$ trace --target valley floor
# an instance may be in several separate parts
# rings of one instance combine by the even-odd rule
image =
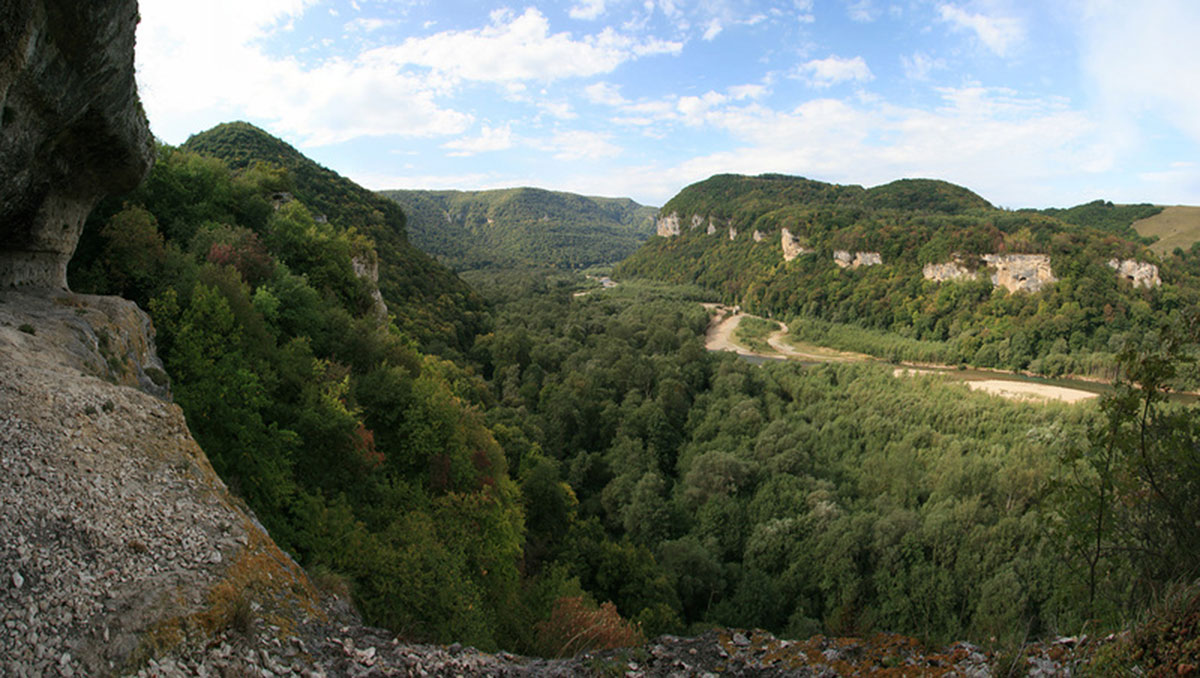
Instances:
[[[797,341],[789,337],[787,324],[779,322],[780,328],[767,336],[766,341],[773,352],[754,351],[736,341],[737,330],[743,319],[759,317],[744,313],[738,308],[707,302],[704,306],[713,314],[706,335],[706,348],[710,351],[729,351],[751,359],[774,360],[794,360],[817,363],[832,362],[863,362],[879,360],[866,354],[847,352]],[[964,383],[971,389],[1011,399],[1047,402],[1052,401],[1075,403],[1096,398],[1098,394],[1092,384],[1087,384],[1090,388],[1072,388],[986,370],[959,370],[952,366],[918,366],[914,365],[895,369],[894,376],[941,375],[955,383]]]

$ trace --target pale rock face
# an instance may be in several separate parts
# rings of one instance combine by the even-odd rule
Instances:
[[[926,279],[941,282],[964,280],[970,280],[976,278],[977,274],[963,266],[960,261],[957,260],[939,264],[930,263],[925,265],[923,269],[923,277]]]
[[[704,223],[704,219],[699,215],[693,215],[691,219],[690,228],[693,230],[699,227]]]
[[[781,232],[781,243],[783,251],[783,256],[785,261],[791,261],[801,255],[816,251],[803,246],[798,236],[794,236],[788,229],[784,228]]]
[[[875,252],[856,252],[852,254],[848,251],[842,250],[838,250],[834,252],[834,263],[842,268],[857,268],[866,266],[881,265],[882,261],[881,253]]]
[[[1157,266],[1152,264],[1133,260],[1118,260],[1114,258],[1108,262],[1108,266],[1116,270],[1118,276],[1128,280],[1136,287],[1144,287],[1148,288],[1161,286],[1162,283]]]
[[[138,13],[136,1],[80,2],[73,0],[6,0],[0,14],[0,241],[0,287],[19,286],[66,288],[66,265],[76,247],[85,219],[95,204],[103,195],[131,190],[145,177],[154,156],[153,140],[137,96],[133,62],[133,47]]]
[[[757,230],[753,230],[752,237],[755,242],[761,242],[764,237],[762,233]]]
[[[663,237],[671,237],[681,235],[681,227],[679,215],[675,212],[658,219],[656,223],[656,235]]]
[[[717,227],[712,218],[710,217],[708,222],[707,231],[707,235],[714,235],[717,231]]]
[[[728,230],[729,240],[735,240],[739,232],[731,226]]]
[[[357,254],[352,257],[351,262],[354,273],[357,277],[370,283],[371,287],[372,307],[372,313],[376,320],[382,323],[388,319],[388,309],[378,287],[379,273],[378,257],[373,251],[361,254]]]
[[[984,254],[981,259],[994,269],[991,278],[994,285],[1003,287],[1011,292],[1023,291],[1030,292],[1038,292],[1048,285],[1057,282],[1052,270],[1049,256],[1042,254]]]

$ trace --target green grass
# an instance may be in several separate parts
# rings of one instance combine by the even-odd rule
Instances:
[[[1160,256],[1171,253],[1177,247],[1187,250],[1195,243],[1200,241],[1200,207],[1192,206],[1171,206],[1156,215],[1136,222],[1132,226],[1142,236],[1155,236],[1159,238],[1157,242],[1149,248]]]
[[[777,352],[767,342],[767,336],[780,329],[780,324],[774,321],[745,315],[740,321],[734,333],[735,342],[755,352],[768,354]]]

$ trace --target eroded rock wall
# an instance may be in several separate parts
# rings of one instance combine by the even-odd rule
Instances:
[[[133,64],[133,47],[138,16],[136,0],[84,2],[77,0],[6,0],[0,7],[0,288],[19,285],[66,288],[66,264],[73,253],[87,215],[102,195],[134,189],[149,169],[155,148],[137,95]]]
[[[1144,262],[1139,262],[1135,260],[1119,260],[1114,258],[1108,261],[1108,266],[1116,270],[1118,276],[1130,281],[1136,287],[1142,287],[1149,288],[1161,286],[1162,282],[1157,265]]]
[[[857,268],[867,266],[882,265],[882,260],[881,253],[877,252],[856,252],[852,253],[844,250],[836,250],[833,255],[835,264],[842,268]]]
[[[990,277],[994,285],[1002,287],[1011,292],[1037,292],[1058,281],[1053,273],[1049,256],[1042,254],[986,254],[981,257],[986,264],[994,269]]]
[[[791,261],[801,255],[815,252],[815,250],[806,247],[802,244],[802,240],[797,235],[793,235],[788,228],[781,229],[781,243],[783,251],[783,256],[785,261]]]
[[[965,267],[961,261],[956,260],[939,264],[931,263],[925,265],[922,272],[925,279],[940,282],[967,280],[975,279],[977,273]]]
[[[681,227],[680,218],[677,213],[673,213],[663,216],[661,214],[656,223],[656,235],[663,237],[673,237],[681,234]]]

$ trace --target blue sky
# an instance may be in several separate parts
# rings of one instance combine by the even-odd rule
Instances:
[[[373,189],[400,188],[480,189],[527,185],[662,204],[686,185],[720,172],[795,174],[826,181],[871,186],[904,177],[936,177],[969,187],[1001,207],[1068,206],[1094,199],[1200,205],[1200,3],[1193,0],[694,0],[574,0],[514,3],[453,0],[142,0],[137,52],[139,86],[155,135],[171,144],[227,120],[248,120],[283,138],[317,161]]]

